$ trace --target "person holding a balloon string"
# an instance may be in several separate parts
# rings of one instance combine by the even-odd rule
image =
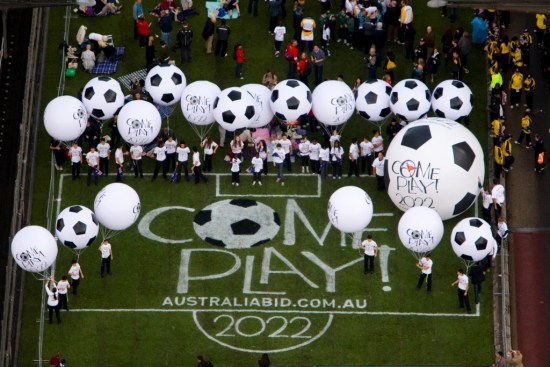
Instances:
[[[101,277],[103,278],[105,276],[105,272],[106,270],[109,275],[112,275],[110,266],[111,262],[114,258],[113,257],[112,247],[108,240],[104,239],[99,247],[99,251],[101,252]]]
[[[48,296],[47,303],[48,308],[49,312],[49,322],[51,325],[52,321],[53,313],[55,312],[57,323],[61,323],[59,307],[59,296],[58,291],[56,287],[55,280],[52,278],[47,278],[46,280],[45,289]],[[50,289],[50,284],[52,286]]]
[[[200,158],[200,154],[197,147],[193,145],[192,149],[193,155],[192,153],[192,158],[193,164],[191,170],[194,175],[195,179],[195,184],[199,184],[201,179],[207,184],[208,184],[208,180],[204,174],[203,175],[201,165]]]
[[[374,275],[374,258],[378,255],[379,248],[376,242],[372,239],[372,235],[368,235],[366,239],[361,243],[357,247],[364,250],[364,274],[370,273]]]
[[[90,150],[86,155],[86,160],[88,165],[87,186],[90,186],[91,182],[92,174],[94,177],[94,183],[97,187],[98,183],[98,179],[100,172],[98,172],[99,154],[94,146],[90,146]]]
[[[427,279],[427,291],[429,294],[432,290],[432,275],[433,261],[431,258],[431,254],[427,254],[421,258],[419,262],[415,264],[417,268],[421,269],[421,273],[418,282],[417,286],[417,290],[420,290],[425,279]]]
[[[336,140],[333,147],[332,147],[330,151],[332,166],[332,178],[335,179],[338,177],[338,179],[342,179],[342,159],[344,152],[343,148],[340,145],[340,141]]]
[[[144,154],[143,148],[139,145],[137,144],[133,144],[133,145],[130,149],[130,154],[134,171],[135,178],[138,178],[138,176],[143,179],[144,178],[143,173],[142,162],[142,158]]]
[[[459,308],[464,308],[466,305],[466,311],[471,314],[471,308],[468,295],[469,284],[469,280],[463,269],[458,269],[457,274],[457,279],[450,285],[454,286],[458,284],[457,292],[458,294]]]
[[[69,281],[68,281],[66,276],[62,276],[62,279],[57,283],[57,287],[59,299],[59,308],[62,309],[64,308],[67,311],[69,311],[68,302],[68,289],[71,287]]]
[[[374,153],[377,153],[385,151],[384,150],[383,138],[382,137],[379,130],[376,129],[372,131],[373,136],[371,140],[372,143],[374,147]]]
[[[80,265],[79,264],[76,259],[72,259],[71,266],[68,272],[68,273],[71,278],[71,283],[72,293],[73,295],[77,295],[78,288],[80,284],[80,278],[84,278],[84,275]]]

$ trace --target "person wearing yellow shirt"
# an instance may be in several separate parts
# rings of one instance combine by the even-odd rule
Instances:
[[[509,86],[511,99],[510,97],[510,108],[518,107],[521,99],[521,94],[523,87],[523,75],[518,68],[512,75],[510,79]]]
[[[499,179],[501,175],[504,162],[504,158],[502,148],[500,144],[496,144],[498,145],[494,145],[494,177]]]
[[[505,35],[502,40],[500,44],[500,55],[499,60],[500,60],[499,64],[500,64],[502,68],[502,72],[505,73],[508,71],[510,51],[510,43],[508,38],[509,37]]]
[[[511,134],[506,134],[504,140],[501,145],[502,149],[502,153],[504,158],[503,166],[502,168],[505,172],[509,172],[513,167],[512,166],[514,162],[514,158],[512,154],[512,147],[513,147],[511,138]]]
[[[523,116],[521,122],[521,132],[519,138],[513,143],[518,144],[518,145],[522,143],[523,138],[525,137],[526,141],[526,148],[528,149],[532,147],[531,136],[532,120],[528,111],[526,111]]]
[[[505,125],[505,121],[503,117],[501,117],[492,121],[491,126],[492,124],[493,140],[494,145],[496,145],[500,144],[504,136],[504,132],[506,128]]]
[[[518,46],[518,47],[513,48],[510,53],[513,65],[517,68],[522,68],[524,64],[524,57],[522,49]]]
[[[535,87],[536,83],[534,78],[532,77],[530,73],[529,72],[523,82],[523,88],[525,92],[526,100],[526,104],[525,102],[524,106],[531,110],[533,109],[533,103]]]
[[[544,33],[547,28],[547,23],[548,17],[544,14],[536,14],[536,31],[535,29],[536,34],[537,44],[538,46],[542,46],[543,39]]]

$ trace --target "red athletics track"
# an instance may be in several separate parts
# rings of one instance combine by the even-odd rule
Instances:
[[[550,366],[547,354],[550,346],[550,276],[549,272],[550,262],[550,232],[530,233],[511,233],[512,238],[513,276],[514,281],[511,281],[515,296],[515,310],[512,303],[512,313],[515,317],[515,328],[516,332],[515,339],[518,344],[513,345],[513,349],[519,349],[523,355],[523,362],[525,366],[534,367],[546,367]]]

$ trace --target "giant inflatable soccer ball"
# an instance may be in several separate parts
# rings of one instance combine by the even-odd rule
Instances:
[[[390,106],[393,113],[401,119],[410,122],[425,117],[429,111],[430,107],[431,94],[427,86],[419,80],[411,79],[406,79],[397,83],[392,90],[390,100]]]
[[[170,106],[180,101],[183,92],[186,86],[186,78],[184,74],[177,66],[168,64],[156,66],[150,70],[145,79],[145,89],[152,98],[155,103],[162,106]]]
[[[457,216],[467,210],[474,202],[479,192],[479,185],[484,176],[484,156],[483,151],[476,137],[466,128],[457,122],[440,118],[425,118],[417,121],[404,127],[394,138],[388,149],[386,157],[385,178],[389,197],[399,209],[405,211],[414,206],[426,206],[436,210],[443,220]]]
[[[74,97],[70,96],[59,96],[50,101],[46,107],[44,113],[44,121],[45,127],[49,135],[58,140],[68,142],[78,139],[84,132],[86,128],[88,116],[85,107],[81,101]]]
[[[214,115],[213,116],[214,103],[221,90],[217,85],[209,81],[201,80],[189,84],[184,90],[181,99],[181,110],[186,120],[195,125],[208,125],[215,122]]]
[[[235,87],[223,89],[214,102],[214,107],[213,114],[216,121],[221,126],[228,131],[233,131],[250,126],[256,115],[255,101],[251,94],[243,88]]]
[[[73,205],[63,210],[56,218],[56,234],[60,242],[66,247],[77,250],[81,250],[91,245],[98,235],[99,229],[99,223],[94,214],[90,209],[80,205]]]
[[[253,84],[248,84],[241,86],[244,90],[248,91],[255,101],[256,115],[251,123],[249,127],[252,128],[260,128],[265,126],[270,123],[273,118],[273,113],[269,102],[271,95],[271,90],[265,86],[261,84]]]
[[[355,99],[352,91],[348,85],[343,82],[334,80],[329,80],[323,82],[316,87],[312,94],[312,107],[313,113],[318,121],[329,126],[337,126],[345,123],[352,116],[355,109]]]
[[[134,100],[127,103],[119,112],[117,127],[121,137],[125,141],[130,144],[146,145],[150,143],[158,136],[162,123],[162,118],[157,108],[152,104],[143,100]]]
[[[470,88],[464,83],[458,80],[445,80],[436,86],[433,92],[431,101],[432,109],[437,116],[460,122],[467,118],[473,108],[473,103],[474,97]]]
[[[85,86],[83,90],[82,101],[89,115],[100,120],[106,120],[112,118],[119,108],[124,105],[124,96],[119,82],[114,79],[107,76],[100,76],[90,80]]]
[[[366,81],[359,86],[356,97],[356,108],[358,113],[364,118],[372,122],[379,122],[384,120],[391,114],[390,101],[390,97],[392,89],[389,84],[382,80],[374,80],[370,81]]]
[[[293,79],[288,79],[278,83],[272,91],[270,103],[271,109],[279,120],[283,122],[294,122],[305,116],[310,112],[312,105],[312,97],[310,89],[303,82]]]
[[[490,254],[495,246],[495,240],[492,235],[491,225],[479,218],[474,218],[465,218],[455,225],[451,234],[451,242],[453,250],[458,257],[466,261],[473,262],[480,261]]]

